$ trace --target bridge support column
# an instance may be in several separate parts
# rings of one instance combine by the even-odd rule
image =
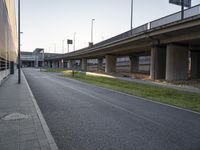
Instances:
[[[56,62],[54,60],[52,63],[52,68],[56,68]]]
[[[85,58],[84,57],[81,61],[81,70],[83,71],[87,71],[87,59]]]
[[[194,78],[200,78],[200,51],[198,52],[191,52],[191,77]]]
[[[47,67],[50,68],[51,68],[51,65],[49,61],[47,61]]]
[[[68,63],[67,69],[68,68],[69,69],[73,69],[74,63],[73,65],[74,61],[73,60],[69,60]]]
[[[168,44],[170,45],[167,45],[166,62],[166,80],[170,81],[177,80],[184,80],[188,79],[189,61],[188,51],[188,47],[186,46],[172,44]]]
[[[63,60],[59,60],[59,68],[63,68],[64,67],[63,62]]]
[[[105,68],[105,72],[108,73],[116,72],[116,56],[110,55],[106,55],[106,61]]]
[[[153,79],[165,79],[166,69],[166,47],[162,47],[156,46],[152,48],[151,49],[151,58],[150,73],[150,78]]]
[[[130,71],[131,73],[136,72],[140,71],[139,70],[139,56],[132,56],[128,57],[130,58]]]
[[[103,58],[98,58],[97,61],[97,70],[99,73],[102,69],[103,71]]]

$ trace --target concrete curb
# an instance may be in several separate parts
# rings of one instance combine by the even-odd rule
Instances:
[[[51,150],[59,150],[56,143],[55,142],[55,141],[50,131],[50,129],[49,129],[45,120],[37,103],[37,102],[31,90],[29,85],[23,72],[22,70],[22,76],[24,76],[25,82],[26,86],[27,85],[31,98],[33,102],[39,118],[42,125],[42,127],[47,138],[47,140],[49,144]]]

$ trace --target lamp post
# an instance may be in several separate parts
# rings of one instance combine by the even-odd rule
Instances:
[[[131,28],[130,26],[131,31],[131,35],[132,35],[133,23],[133,0],[131,0]]]
[[[20,0],[18,0],[18,84],[22,83],[21,82],[21,57],[20,42],[21,38],[20,37],[21,32],[20,29]]]
[[[93,24],[95,23],[92,23],[96,20],[94,19],[92,19],[91,22],[91,43],[93,43]]]
[[[74,43],[73,47],[73,51],[75,51],[75,44],[76,32],[74,32],[73,37]]]
[[[75,75],[75,70],[74,72],[75,68],[75,60],[73,60],[72,73],[73,78]],[[74,42],[73,48],[73,52],[75,55],[75,40],[76,32],[74,32],[73,38]]]
[[[184,17],[184,0],[181,0],[181,18],[183,21]]]
[[[62,52],[64,55],[64,41],[66,40],[62,40]]]

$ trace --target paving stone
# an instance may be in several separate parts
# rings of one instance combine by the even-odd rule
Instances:
[[[20,144],[20,150],[40,150],[40,146],[38,142],[34,140],[30,141],[28,141],[21,143]]]
[[[3,83],[0,87],[0,143],[0,150],[50,150],[50,146],[48,142],[47,138],[45,134],[33,102],[31,98],[30,93],[26,84],[23,75],[22,77],[22,81],[21,85],[17,84],[17,74],[10,76],[7,81]],[[4,116],[4,121],[3,119]]]
[[[28,134],[20,136],[20,142],[24,142],[29,141],[38,140],[36,134],[34,133],[32,134]]]
[[[10,144],[2,145],[0,143],[0,149],[3,150],[19,150],[19,144],[17,143],[8,143]]]

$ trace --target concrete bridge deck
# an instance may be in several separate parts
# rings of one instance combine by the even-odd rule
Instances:
[[[139,58],[142,56],[151,56],[150,67],[150,75],[152,79],[180,80],[184,80],[190,78],[200,78],[200,42],[200,4],[189,9],[185,10],[185,18],[181,21],[180,12],[167,16],[143,25],[132,30],[121,34],[107,40],[101,42],[89,47],[73,52],[65,54],[55,57],[51,57],[46,59],[46,65],[50,67],[63,67],[66,61],[68,68],[72,68],[74,60],[80,60],[82,70],[87,70],[87,59],[98,59],[98,67],[102,67],[104,61],[105,67],[105,72],[115,72],[116,68],[117,58],[120,57],[125,56],[130,58],[130,72],[138,72]]]

